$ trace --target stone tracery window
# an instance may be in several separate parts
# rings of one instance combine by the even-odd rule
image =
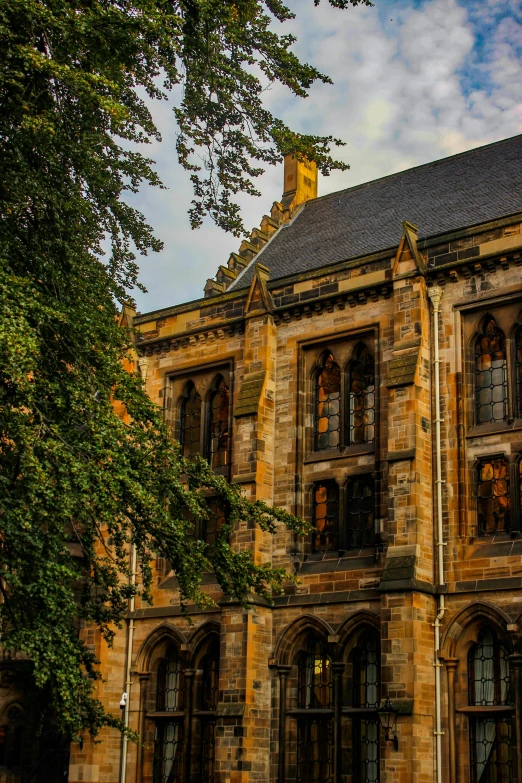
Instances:
[[[340,445],[340,411],[341,389],[341,375],[340,368],[331,352],[324,356],[321,368],[316,375],[315,386],[315,406],[314,447],[316,451],[338,449]]]
[[[201,447],[202,402],[200,397],[193,382],[191,380],[187,385],[180,406],[180,443],[182,447],[182,452],[184,457],[190,458],[200,453]]]
[[[482,536],[508,532],[511,528],[511,507],[509,465],[508,461],[503,457],[484,458],[479,462],[478,469],[477,493],[478,515],[478,535]]]
[[[508,412],[507,355],[505,336],[493,317],[488,317],[484,324],[483,330],[476,340],[475,347],[475,398],[476,424],[499,422],[507,418]]]
[[[470,650],[468,657],[468,702],[471,707],[479,708],[477,712],[469,715],[470,727],[470,745],[471,779],[472,783],[512,783],[514,779],[513,774],[513,745],[511,713],[509,707],[511,698],[510,689],[508,651],[500,642],[492,629],[486,627],[480,632],[477,642]]]
[[[229,426],[230,404],[230,391],[222,376],[218,376],[214,382],[213,389],[209,400],[207,458],[209,463],[214,470],[221,472],[226,469],[229,459]]]
[[[349,365],[348,375],[348,444],[372,443],[375,439],[375,372],[374,361],[365,345],[361,343],[354,349],[354,356]]]

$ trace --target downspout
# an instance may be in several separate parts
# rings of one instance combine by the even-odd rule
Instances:
[[[129,728],[130,701],[132,682],[131,676],[133,643],[134,633],[134,618],[135,600],[134,595],[130,596],[128,606],[128,629],[126,647],[126,667],[125,672],[124,695],[122,699],[124,703],[123,721],[125,729]],[[120,783],[126,783],[128,740],[126,734],[123,734],[121,748],[120,771]],[[132,543],[130,555],[130,585],[134,588],[136,581],[136,546]],[[138,368],[143,380],[144,385],[146,384],[147,376],[151,358],[146,356],[141,356],[139,359]]]
[[[439,328],[439,320],[440,306],[443,294],[443,289],[437,285],[427,290],[433,306],[434,361],[435,413],[436,502],[436,515],[437,519],[436,534],[436,542],[438,557],[438,610],[434,623],[434,657],[435,679],[435,706],[436,774],[437,783],[442,783],[442,739],[443,735],[441,721],[441,671],[442,665],[439,660],[440,642],[440,630],[445,611],[445,603],[443,590],[445,585],[444,564],[444,552],[442,504],[441,432],[440,385]]]

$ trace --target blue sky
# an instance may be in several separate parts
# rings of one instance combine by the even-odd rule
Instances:
[[[522,0],[375,0],[375,8],[351,8],[342,12],[329,6],[326,0],[316,9],[312,0],[291,0],[298,18],[281,29],[297,34],[296,53],[332,77],[334,86],[315,85],[307,100],[294,99],[278,85],[266,92],[268,106],[298,131],[339,136],[348,143],[336,155],[350,164],[351,170],[320,179],[318,192],[322,195],[522,132]],[[238,247],[239,241],[208,222],[196,232],[190,229],[187,213],[192,194],[187,174],[180,169],[175,158],[176,123],[170,106],[162,102],[153,107],[154,116],[163,136],[163,142],[148,149],[168,190],[145,189],[132,200],[144,213],[165,245],[163,252],[140,259],[141,279],[149,293],[135,292],[138,310],[145,312],[201,297],[205,283]],[[269,169],[256,183],[263,197],[241,199],[246,227],[255,227],[282,193],[282,166]]]

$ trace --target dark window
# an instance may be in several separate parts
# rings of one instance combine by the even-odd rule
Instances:
[[[317,482],[313,488],[313,517],[315,529],[313,536],[313,552],[338,549],[339,521],[339,488],[336,482],[332,481]]]
[[[183,770],[184,668],[176,647],[171,645],[159,666],[157,676],[156,709],[158,713],[165,713],[156,717],[156,723],[154,753],[154,783],[182,783]],[[172,720],[167,714],[172,712]]]
[[[379,751],[380,743],[379,720],[376,712],[380,702],[380,653],[378,639],[375,634],[369,634],[362,639],[355,651],[353,670],[353,683],[354,689],[353,702],[355,707],[367,710],[367,714],[362,713],[353,719],[354,769],[354,782],[359,783],[379,783]]]
[[[326,646],[322,640],[312,638],[309,642],[306,652],[302,653],[299,663],[298,674],[298,705],[300,709],[321,708],[329,708],[333,707],[332,698],[332,685],[331,662],[326,650]]]
[[[506,353],[504,332],[497,327],[495,319],[491,317],[485,323],[483,332],[477,339],[475,346],[475,391],[476,423],[479,424],[502,421],[508,416],[508,394]]]
[[[338,449],[340,445],[340,402],[341,376],[340,369],[331,353],[325,356],[322,366],[316,377],[315,396],[315,441],[314,448],[318,451],[332,449]]]
[[[331,661],[327,653],[325,643],[321,640],[312,637],[309,641],[307,648],[301,655],[298,665],[298,707],[309,712],[298,717],[297,730],[297,783],[333,783],[333,701]]]
[[[354,357],[349,366],[348,379],[348,442],[352,444],[369,443],[374,441],[375,437],[375,372],[374,361],[365,346],[361,344],[354,350]]]
[[[484,711],[481,715],[470,719],[470,747],[472,783],[513,783],[513,746],[511,724],[511,715],[492,713],[488,715],[487,708],[497,708],[510,704],[510,686],[508,653],[505,647],[499,643],[492,629],[484,629],[479,635],[477,644],[470,650],[468,658],[468,671],[469,705],[483,707]]]
[[[215,783],[216,778],[215,771],[215,735],[216,723],[215,712],[217,708],[219,691],[219,641],[217,637],[211,644],[208,654],[204,656],[200,665],[201,671],[201,677],[197,702],[198,709],[195,714],[199,724],[200,750],[198,754],[199,772],[198,782],[207,783]]]
[[[227,468],[229,457],[229,423],[230,395],[229,388],[223,379],[219,377],[214,384],[215,388],[210,397],[208,435],[208,461],[212,468],[217,471],[222,471]]]
[[[477,494],[478,512],[478,535],[482,536],[508,532],[511,525],[511,504],[510,497],[509,464],[505,458],[499,457],[492,457],[480,461],[478,468],[478,490]]]
[[[350,479],[347,484],[346,499],[346,531],[348,548],[357,548],[375,545],[375,481],[373,475],[362,475]]]
[[[515,408],[517,417],[522,417],[522,326],[519,326],[515,334],[515,366],[516,388],[516,404]]]
[[[182,452],[184,457],[190,458],[200,453],[201,429],[201,399],[193,383],[191,381],[186,389],[186,393],[182,400],[180,410],[180,442],[182,446]]]
[[[8,726],[4,726],[0,727],[0,766],[6,765],[6,760],[7,756],[6,752],[8,737]]]

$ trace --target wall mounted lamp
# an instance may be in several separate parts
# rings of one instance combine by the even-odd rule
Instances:
[[[397,717],[399,712],[391,703],[389,698],[387,697],[383,705],[377,711],[380,724],[384,732],[384,738],[386,742],[392,742],[394,746],[395,751],[398,751],[398,739],[395,732]]]

